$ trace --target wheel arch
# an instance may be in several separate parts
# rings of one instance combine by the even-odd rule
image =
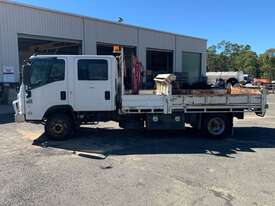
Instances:
[[[233,77],[229,78],[226,82],[227,84],[230,83],[232,84],[233,87],[233,84],[232,83],[237,84],[235,83],[239,83],[238,79]]]
[[[74,117],[74,111],[71,105],[56,105],[54,106],[53,106],[49,108],[48,109],[45,113],[43,117],[43,119],[47,119],[47,117],[49,117],[51,115],[55,113],[59,113],[58,112],[67,114],[73,117]]]

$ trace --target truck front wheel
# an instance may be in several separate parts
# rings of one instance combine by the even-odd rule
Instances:
[[[224,138],[232,134],[233,119],[230,115],[226,115],[220,114],[222,115],[216,114],[212,115],[207,115],[204,119],[203,128],[206,133],[211,137]]]
[[[74,126],[72,118],[68,115],[61,113],[59,114],[55,114],[48,117],[45,125],[45,129],[46,135],[50,138],[54,140],[63,140],[68,138],[72,136],[74,131]]]

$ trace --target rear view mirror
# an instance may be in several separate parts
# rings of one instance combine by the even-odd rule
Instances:
[[[27,64],[24,64],[22,71],[23,84],[28,86],[30,83],[30,77],[31,65],[29,63],[25,63]]]

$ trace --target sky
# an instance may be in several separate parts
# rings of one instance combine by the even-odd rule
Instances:
[[[210,46],[224,40],[242,44],[248,44],[252,46],[252,50],[262,54],[267,48],[275,48],[275,0],[139,0],[135,1],[125,0],[118,0],[114,1],[110,0],[16,0],[19,2],[47,8],[113,21],[117,21],[118,17],[123,17],[125,23],[145,27],[208,39],[208,46]]]

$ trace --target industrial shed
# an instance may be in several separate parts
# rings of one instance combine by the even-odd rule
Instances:
[[[113,55],[113,45],[122,45],[125,49],[126,67],[130,68],[132,54],[138,57],[145,69],[145,77],[143,80],[149,87],[154,75],[159,73],[184,72],[187,74],[189,84],[200,82],[206,71],[206,56],[207,40],[199,38],[176,34],[114,22],[104,20],[36,7],[10,1],[6,1],[0,0],[0,103],[5,103],[10,102],[15,98],[16,90],[21,79],[21,66],[24,60],[35,53],[38,54],[70,54]]]

